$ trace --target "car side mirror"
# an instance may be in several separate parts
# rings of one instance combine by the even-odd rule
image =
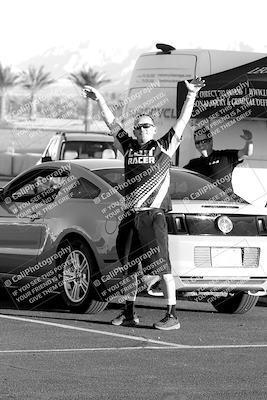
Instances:
[[[42,163],[52,161],[52,160],[51,156],[43,156],[41,159]]]

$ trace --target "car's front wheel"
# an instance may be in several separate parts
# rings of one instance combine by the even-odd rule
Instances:
[[[78,312],[97,313],[103,311],[106,307],[108,303],[97,300],[97,294],[91,280],[92,274],[96,267],[94,259],[85,243],[82,240],[77,239],[70,241],[71,251],[66,255],[62,265],[62,269],[61,273],[62,279],[62,297],[65,304],[71,311]]]
[[[240,292],[236,293],[230,294],[226,297],[220,297],[215,300],[211,301],[215,309],[220,313],[239,314],[243,314],[247,312],[253,308],[256,304],[258,300],[258,296],[253,296],[248,294],[248,293],[243,292]]]

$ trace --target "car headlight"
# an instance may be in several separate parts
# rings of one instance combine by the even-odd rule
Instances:
[[[229,217],[225,216],[221,216],[216,219],[217,225],[221,232],[224,232],[222,233],[226,234],[232,231],[233,227],[233,224]]]

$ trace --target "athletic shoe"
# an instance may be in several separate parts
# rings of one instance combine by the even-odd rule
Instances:
[[[180,328],[180,324],[178,318],[173,316],[174,315],[170,314],[167,313],[165,317],[161,320],[153,325],[154,327],[154,328],[162,330],[171,330],[178,329]]]
[[[126,326],[137,326],[139,323],[139,319],[136,313],[133,314],[133,316],[130,316],[124,313],[126,312],[124,310],[118,317],[114,318],[111,322],[112,325],[121,326],[119,325]]]

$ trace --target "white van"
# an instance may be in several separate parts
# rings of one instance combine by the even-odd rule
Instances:
[[[130,82],[128,96],[125,100],[125,105],[123,113],[124,123],[129,132],[132,128],[134,115],[145,112],[155,116],[159,137],[163,135],[174,123],[177,116],[177,98],[179,101],[179,90],[178,82],[191,79],[195,76],[206,77],[265,58],[267,54],[261,53],[196,49],[197,50],[177,50],[167,45],[157,44],[158,52],[141,54],[135,65]],[[264,206],[267,201],[267,124],[266,114],[255,118],[243,113],[243,118],[236,119],[234,124],[227,121],[226,128],[220,134],[214,135],[214,149],[243,148],[244,142],[240,137],[243,129],[248,129],[253,133],[254,143],[254,153],[252,157],[244,161],[239,167],[235,168],[233,175],[233,186],[236,193],[255,205]],[[173,161],[175,165],[184,166],[190,159],[200,156],[195,148],[193,138],[193,127],[201,123],[201,119],[198,113],[192,113],[193,117],[185,130],[182,143]],[[249,72],[253,74],[259,73],[260,79],[266,79],[266,89],[260,92],[261,98],[260,103],[267,111],[267,79],[267,58],[266,65],[260,68],[254,68]],[[216,119],[214,115],[208,119],[208,124],[216,127]],[[198,94],[198,99],[206,94],[202,91]],[[217,115],[217,121],[221,115]],[[211,94],[206,91],[207,95]]]

